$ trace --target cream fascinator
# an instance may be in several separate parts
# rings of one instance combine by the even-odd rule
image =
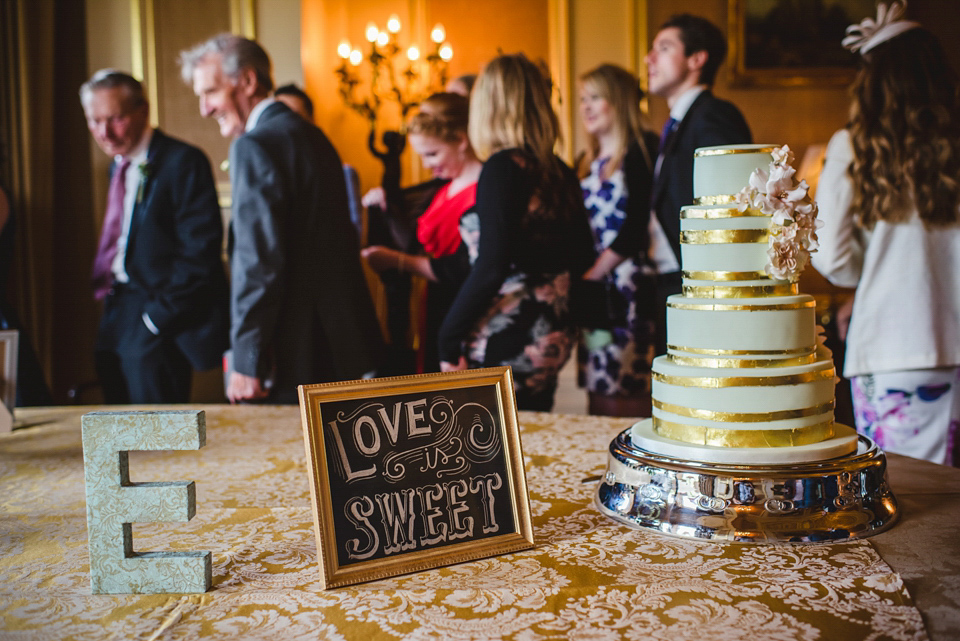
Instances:
[[[870,18],[866,18],[858,24],[849,25],[846,30],[847,35],[842,41],[842,45],[854,52],[858,52],[863,55],[878,45],[907,31],[921,26],[919,23],[901,19],[905,12],[906,1],[895,0],[888,6],[880,2],[877,7],[877,17],[875,21]]]

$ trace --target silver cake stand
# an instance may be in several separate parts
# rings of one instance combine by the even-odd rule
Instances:
[[[812,463],[761,466],[691,462],[650,452],[633,445],[628,428],[611,442],[606,474],[599,484],[595,497],[599,509],[608,516],[627,525],[681,537],[726,542],[800,543],[852,539],[873,535],[891,526],[897,518],[897,503],[886,479],[886,459],[879,447],[867,437],[859,436],[857,451],[845,456]]]

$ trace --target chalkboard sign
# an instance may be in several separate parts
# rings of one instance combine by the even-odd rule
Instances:
[[[533,540],[511,371],[507,366],[458,372],[303,386],[299,392],[319,559],[324,589],[530,548]]]

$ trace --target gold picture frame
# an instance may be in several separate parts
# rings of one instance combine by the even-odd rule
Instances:
[[[841,42],[847,26],[875,14],[875,0],[825,0],[821,2],[799,3],[786,0],[728,0],[729,57],[733,70],[733,87],[783,87],[846,86],[852,82],[857,69],[857,56],[842,47]]]
[[[455,372],[300,386],[299,395],[322,587],[328,589],[533,548],[534,541],[511,370],[507,366]]]
[[[16,400],[18,351],[19,345],[19,330],[0,330],[0,432],[10,432],[13,427],[13,418]]]

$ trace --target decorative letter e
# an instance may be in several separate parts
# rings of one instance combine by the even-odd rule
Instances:
[[[194,516],[196,505],[195,485],[193,481],[130,483],[127,453],[132,450],[195,450],[204,446],[206,431],[204,411],[181,411],[93,412],[82,416],[82,434],[85,477],[91,584],[93,594],[154,593],[191,593],[208,591],[212,583],[211,553],[199,551],[173,551],[134,552],[131,522],[188,521]]]

